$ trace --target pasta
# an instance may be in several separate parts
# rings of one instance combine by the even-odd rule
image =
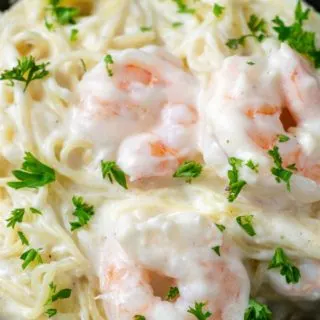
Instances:
[[[234,51],[225,45],[228,40],[251,32],[246,24],[252,14],[271,22],[277,14],[290,24],[296,5],[296,0],[220,0],[219,4],[225,8],[224,18],[217,18],[212,12],[213,0],[185,1],[197,14],[182,14],[177,11],[177,1],[167,0],[62,0],[61,5],[79,8],[80,15],[75,24],[59,25],[53,20],[46,0],[21,0],[0,17],[0,70],[10,70],[22,56],[33,56],[38,63],[51,63],[46,67],[50,74],[42,79],[30,82],[27,91],[21,82],[15,81],[12,87],[5,80],[0,82],[0,319],[46,319],[49,307],[50,284],[54,283],[58,289],[72,288],[71,298],[55,301],[54,308],[58,310],[57,319],[107,319],[98,279],[99,256],[102,250],[98,243],[112,231],[113,222],[129,214],[150,218],[161,213],[170,214],[174,212],[196,212],[209,218],[216,223],[225,225],[232,239],[240,248],[248,266],[252,294],[272,299],[274,292],[268,297],[263,278],[276,247],[282,247],[291,258],[320,260],[319,211],[317,203],[299,203],[289,210],[260,206],[245,198],[229,203],[225,194],[225,182],[212,167],[204,167],[202,175],[191,183],[161,181],[160,185],[138,181],[126,190],[116,183],[112,184],[101,176],[100,162],[110,150],[99,153],[86,134],[74,134],[74,127],[70,121],[72,111],[78,104],[78,86],[107,54],[130,48],[141,48],[152,45],[162,46],[182,62],[186,71],[190,72],[202,88],[210,86],[212,71],[219,69],[226,57],[233,55]],[[54,182],[35,189],[26,188],[14,189],[7,185],[14,180],[11,172],[20,168],[25,152],[30,152],[43,163],[55,170],[56,178]],[[239,55],[260,56],[280,46],[272,27],[268,26],[269,39],[262,43],[250,38],[235,52]],[[75,232],[70,232],[70,222],[75,220],[73,196],[80,196],[95,208],[95,215],[86,227]],[[29,248],[40,249],[42,263],[23,270],[21,256]],[[249,237],[239,226],[235,218],[249,213],[254,216],[256,237]],[[23,220],[14,229],[7,226],[10,213],[17,208],[25,208]],[[305,24],[307,30],[316,31],[320,29],[320,18],[313,10]],[[17,230],[25,235],[30,245],[22,244]],[[72,31],[76,29],[76,40],[71,39]],[[53,30],[49,30],[45,23],[54,24]],[[32,208],[40,210],[42,214],[32,213]]]

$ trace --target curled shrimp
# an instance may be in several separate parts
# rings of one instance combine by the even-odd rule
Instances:
[[[143,315],[147,320],[178,319],[195,319],[188,311],[189,307],[194,307],[196,302],[205,304],[205,309],[213,314],[207,319],[224,320],[239,319],[243,317],[249,298],[249,281],[247,273],[239,258],[237,253],[233,250],[213,223],[205,217],[191,213],[176,213],[178,214],[162,215],[151,218],[146,221],[125,222],[116,229],[115,237],[111,237],[106,240],[105,249],[102,253],[100,277],[102,296],[107,314],[110,319],[131,320],[136,315]],[[169,286],[178,288],[180,294],[172,300],[165,299]],[[212,248],[220,245],[220,257]]]
[[[253,194],[262,191],[264,198],[286,188],[285,184],[280,184],[271,173],[271,169],[275,164],[269,153],[274,147],[278,148],[283,168],[291,167],[291,197],[302,202],[312,202],[320,199],[320,155],[318,148],[320,141],[320,132],[317,128],[320,120],[320,81],[314,69],[301,57],[286,45],[282,45],[280,49],[275,50],[269,56],[261,57],[230,57],[226,59],[221,69],[215,76],[204,100],[204,111],[202,118],[205,129],[202,135],[202,149],[206,162],[215,167],[221,176],[225,176],[228,169],[228,157],[235,157],[245,161],[251,160],[259,165],[259,174],[246,169],[242,171],[248,185],[256,185]]]
[[[188,136],[195,127],[197,122],[197,113],[195,107],[197,88],[197,83],[192,75],[184,71],[180,61],[162,49],[154,47],[148,47],[141,49],[129,49],[117,52],[111,52],[113,63],[107,64],[103,61],[85,75],[79,86],[79,104],[73,110],[71,121],[71,130],[73,134],[91,140],[105,160],[114,160],[118,157],[120,167],[134,179],[152,176],[162,176],[173,172],[184,158],[192,157],[195,152],[196,146],[193,139],[187,144]]]
[[[269,282],[274,289],[282,295],[293,299],[314,300],[318,300],[320,297],[320,265],[319,261],[311,260],[304,260],[298,264],[294,263],[298,268],[300,270],[301,276],[298,283],[294,284],[288,284],[285,279],[286,278],[279,274],[279,270],[268,270],[268,276]]]

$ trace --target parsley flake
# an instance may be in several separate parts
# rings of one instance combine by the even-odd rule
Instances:
[[[49,285],[50,292],[49,293],[49,297],[45,304],[46,305],[48,305],[58,300],[61,300],[69,298],[71,296],[72,290],[68,288],[64,289],[61,290],[57,292],[57,287],[52,281]]]
[[[113,179],[121,186],[125,189],[128,189],[127,184],[126,178],[125,174],[116,163],[117,162],[111,161],[101,161],[101,169],[103,178],[105,178],[107,175],[110,182],[113,183]]]
[[[18,65],[9,70],[5,70],[1,73],[0,77],[0,81],[7,80],[10,86],[14,86],[14,80],[17,81],[24,82],[25,84],[24,91],[26,91],[30,83],[35,80],[41,79],[47,76],[50,72],[45,69],[50,64],[48,63],[36,64],[35,59],[33,56],[23,57],[17,60]]]
[[[178,13],[189,14],[193,14],[195,13],[195,9],[191,8],[190,8],[185,4],[184,0],[171,0],[176,3],[178,7],[178,11],[177,11]]]
[[[73,231],[82,227],[88,224],[89,220],[91,219],[95,212],[94,211],[94,207],[84,202],[83,198],[74,196],[72,199],[72,202],[75,207],[74,213],[72,214],[78,218],[78,221],[72,222],[70,223],[71,227],[71,231]]]
[[[141,32],[147,32],[152,31],[152,27],[145,26],[141,26],[140,29]]]
[[[30,207],[30,209],[31,213],[35,214],[42,215],[42,212],[39,210],[33,207]]]
[[[178,28],[182,26],[184,24],[181,22],[176,22],[172,23],[172,25],[173,28]]]
[[[245,312],[244,319],[245,320],[271,320],[272,318],[272,313],[268,307],[268,306],[265,305],[260,303],[253,299],[250,299],[249,301],[249,305]]]
[[[42,163],[33,156],[29,151],[25,153],[24,161],[22,165],[22,170],[15,170],[11,173],[20,181],[11,182],[7,182],[8,186],[15,189],[28,188],[36,188],[41,187],[52,182],[56,179],[55,175],[55,171],[51,168]]]
[[[175,299],[179,297],[180,293],[178,287],[170,287],[169,291],[165,299],[168,301],[174,301]]]
[[[251,61],[247,61],[247,64],[251,66],[255,65],[255,63]]]
[[[87,68],[85,63],[83,59],[80,59],[80,61],[82,65],[84,72],[87,72]]]
[[[75,28],[71,30],[70,39],[71,42],[73,42],[77,41],[78,37],[79,30]]]
[[[225,7],[218,5],[220,4],[215,3],[213,7],[213,14],[218,18],[222,16],[225,10]]]
[[[236,219],[236,220],[239,225],[248,235],[252,237],[256,235],[256,233],[253,227],[252,223],[254,216],[252,215],[248,215],[246,216],[238,216]]]
[[[47,309],[45,312],[46,315],[50,318],[56,315],[57,313],[57,309],[49,308],[51,309]]]
[[[212,250],[216,252],[215,253],[219,256],[221,256],[220,249],[222,247],[218,246],[214,246],[216,247],[212,247]]]
[[[216,227],[221,231],[219,232],[224,232],[226,228],[224,225],[215,223]]]
[[[23,232],[19,231],[18,230],[18,235],[21,241],[21,242],[23,245],[27,245],[27,246],[29,245],[29,241],[28,240],[24,234]]]
[[[306,31],[303,28],[304,21],[308,20],[310,12],[310,9],[303,10],[302,4],[302,0],[298,0],[295,11],[295,22],[291,25],[287,26],[282,19],[277,15],[272,22],[276,25],[272,28],[278,33],[278,39],[283,42],[287,42],[289,46],[301,54],[306,56],[313,61],[316,68],[320,68],[320,50],[316,46],[316,36],[315,32]]]
[[[31,262],[35,262],[38,264],[42,264],[43,262],[41,256],[39,252],[42,249],[29,249],[20,256],[20,259],[24,261],[22,265],[22,268],[23,270],[27,268]]]
[[[182,165],[181,164],[173,175],[173,177],[178,178],[186,178],[186,182],[190,183],[192,179],[197,177],[201,174],[203,167],[202,165],[194,161],[185,161]]]
[[[50,11],[53,18],[55,22],[61,25],[74,24],[76,23],[75,18],[79,16],[80,12],[79,8],[71,7],[60,6],[61,0],[50,0],[49,3],[50,4],[47,10]],[[54,24],[50,22],[49,23],[46,17],[45,22],[45,24],[48,30],[51,31],[54,29]]]
[[[228,171],[229,185],[227,189],[229,191],[228,200],[230,202],[234,202],[240,193],[243,187],[247,184],[246,181],[239,179],[239,168],[242,167],[243,161],[234,157],[232,157],[228,159],[229,164],[232,168],[232,169]]]
[[[146,318],[144,316],[140,315],[135,315],[133,319],[136,320],[146,320]]]
[[[5,220],[9,223],[7,225],[8,229],[10,227],[15,228],[16,223],[20,223],[24,220],[23,219],[25,213],[25,209],[21,208],[19,208],[11,211],[11,216],[7,219]]]
[[[247,34],[240,37],[239,38],[229,39],[226,44],[230,49],[237,50],[240,45],[244,46],[245,42],[246,39],[251,37],[255,38],[258,42],[262,42],[267,36],[266,26],[266,22],[263,18],[259,19],[255,14],[251,15],[249,20],[247,24],[251,32],[250,34]]]
[[[104,58],[104,60],[107,70],[109,77],[112,77],[113,75],[113,71],[111,67],[112,63],[113,65],[114,63],[112,56],[109,54],[107,54]]]
[[[250,160],[246,162],[246,166],[250,168],[252,170],[257,173],[259,172],[259,164],[255,163],[251,160]]]
[[[189,308],[187,311],[189,313],[193,315],[199,320],[205,320],[211,316],[212,314],[212,313],[208,311],[204,311],[203,309],[206,305],[206,303],[199,302],[201,303],[195,302],[195,304],[194,308],[190,307]]]
[[[279,135],[278,136],[278,140],[280,143],[284,143],[290,140],[290,138],[288,136],[281,134]]]
[[[275,251],[274,255],[271,262],[270,263],[268,269],[280,268],[280,274],[285,277],[286,281],[289,285],[291,283],[295,284],[298,283],[301,276],[300,272],[298,268],[294,266],[287,256],[282,248],[277,248]]]
[[[275,177],[276,181],[279,183],[283,182],[286,183],[288,191],[291,191],[290,180],[293,174],[292,171],[283,168],[282,163],[282,159],[279,152],[279,147],[275,146],[274,147],[274,148],[268,151],[268,154],[273,158],[274,162],[274,167],[271,168],[271,172]],[[286,168],[292,170],[292,165],[296,169],[294,165],[295,164],[293,164]]]

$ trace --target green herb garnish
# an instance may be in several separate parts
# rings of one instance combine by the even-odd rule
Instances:
[[[250,168],[252,170],[257,173],[259,172],[259,164],[255,163],[251,160],[250,160],[246,162],[246,166]]]
[[[193,14],[195,13],[195,9],[191,8],[190,8],[185,4],[184,0],[171,0],[176,3],[178,7],[178,11],[177,11],[178,13],[189,14]]]
[[[189,308],[187,311],[189,313],[193,315],[199,320],[205,320],[211,316],[212,314],[211,312],[203,310],[203,309],[206,305],[206,303],[199,302],[201,303],[195,302],[195,304],[194,308],[190,307]]]
[[[5,220],[9,223],[7,225],[8,229],[10,227],[15,228],[16,223],[21,223],[23,219],[25,213],[25,209],[21,208],[19,208],[11,211],[11,216],[7,219]]]
[[[165,299],[168,301],[174,301],[178,296],[179,298],[180,293],[178,287],[170,287],[169,291]]]
[[[228,159],[229,164],[232,168],[232,169],[228,171],[229,185],[227,189],[229,191],[228,200],[230,202],[234,202],[240,193],[243,187],[247,184],[246,181],[240,179],[239,176],[239,168],[242,167],[243,161],[234,157],[232,157]]]
[[[225,10],[225,7],[218,5],[220,4],[215,3],[212,10],[213,10],[213,14],[218,18],[222,16]]]
[[[280,268],[280,274],[285,277],[286,281],[289,285],[291,283],[295,284],[299,282],[301,276],[300,272],[298,268],[294,266],[287,256],[282,248],[277,248],[272,259],[272,260],[269,265],[268,269]]]
[[[72,202],[75,207],[74,213],[72,214],[78,218],[78,221],[72,222],[70,223],[71,227],[71,231],[73,231],[82,227],[88,224],[89,220],[91,219],[95,212],[94,211],[94,207],[84,202],[84,198],[80,197],[73,196],[72,201]]]
[[[250,299],[249,301],[249,305],[245,312],[244,319],[245,320],[271,320],[272,318],[272,313],[268,307],[268,306],[265,305],[260,303],[253,299]]]
[[[42,264],[43,262],[41,256],[39,252],[42,249],[29,249],[20,256],[20,259],[24,261],[22,265],[22,268],[23,270],[27,268],[31,262],[35,262],[38,264]]]
[[[107,70],[109,77],[112,77],[113,75],[113,71],[111,67],[112,63],[113,65],[114,63],[112,56],[109,54],[107,54],[104,58],[104,60]]]
[[[201,174],[203,167],[202,165],[194,161],[186,161],[181,165],[179,167],[173,175],[173,177],[178,178],[186,178],[186,182],[190,183],[192,179],[197,177]]]
[[[140,29],[141,32],[147,32],[152,31],[152,27],[145,26],[141,26]]]
[[[23,232],[19,231],[18,230],[18,235],[21,241],[21,242],[23,245],[27,245],[27,246],[29,245],[29,241],[28,240],[24,234]]]
[[[36,64],[35,59],[32,55],[28,57],[23,57],[17,60],[18,64],[10,70],[6,70],[1,73],[0,77],[0,81],[5,80],[9,81],[9,85],[12,86],[14,85],[14,81],[19,81],[25,83],[24,91],[26,91],[30,83],[35,80],[41,79],[47,76],[50,72],[45,69],[50,64],[48,63]]]
[[[25,153],[24,161],[22,165],[22,170],[15,170],[11,173],[20,181],[8,182],[8,186],[15,189],[28,188],[36,188],[41,187],[52,182],[56,179],[55,175],[55,171],[38,160],[29,152]]]
[[[216,227],[222,232],[224,232],[226,228],[224,225],[215,223]]]
[[[220,246],[216,246],[211,248],[213,249],[211,250],[215,251],[215,253],[219,256],[221,256],[220,251],[221,246],[220,248]]]
[[[240,37],[239,38],[229,39],[226,44],[229,48],[234,50],[238,48],[241,44],[242,46],[245,44],[245,40],[250,37],[255,38],[258,42],[262,42],[267,36],[266,26],[266,22],[263,18],[259,19],[255,14],[251,15],[248,23],[247,24],[251,32],[250,34],[247,34]]]
[[[238,216],[236,219],[236,220],[239,225],[248,235],[252,237],[256,235],[256,233],[253,227],[252,221],[253,221],[254,216],[252,215],[249,215],[245,216]]]
[[[74,29],[71,30],[70,39],[71,42],[73,42],[77,41],[78,37],[79,30],[74,28]]]
[[[103,178],[105,178],[107,175],[110,182],[113,183],[113,179],[121,186],[125,189],[128,189],[125,174],[116,163],[117,162],[111,161],[101,161],[101,169]]]

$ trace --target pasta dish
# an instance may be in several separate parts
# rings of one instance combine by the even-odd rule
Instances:
[[[318,303],[320,296],[320,128],[320,45],[319,41],[320,15],[300,0],[20,0],[0,17],[0,320],[48,319],[79,320],[251,320],[310,319],[320,314]]]

